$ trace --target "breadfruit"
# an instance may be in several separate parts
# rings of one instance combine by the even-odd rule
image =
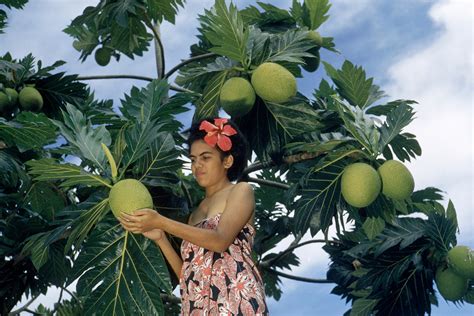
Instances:
[[[14,109],[16,104],[18,100],[18,92],[14,89],[10,88],[6,88],[4,92],[0,92],[0,113],[8,112]]]
[[[387,160],[378,169],[379,174],[382,180],[382,192],[388,197],[398,200],[402,200],[410,197],[413,192],[414,188],[414,180],[412,175],[408,169],[400,162],[395,160]]]
[[[474,279],[474,252],[470,248],[466,246],[459,245],[449,250],[448,255],[448,260],[450,267],[454,272],[463,277],[469,279]]]
[[[118,217],[122,211],[127,213],[131,213],[136,210],[144,208],[153,208],[153,200],[147,188],[140,181],[133,179],[125,179],[115,183],[109,193],[109,205],[114,215]]]
[[[316,45],[321,46],[322,46],[323,42],[323,40],[321,36],[317,31],[312,30],[308,32],[308,38],[312,39]]]
[[[355,207],[365,207],[372,203],[377,197],[381,189],[381,180],[376,170],[366,163],[353,163],[344,169],[341,181],[341,192],[347,203]]]
[[[227,80],[223,85],[220,92],[220,103],[222,107],[226,113],[233,117],[239,117],[244,115],[248,113],[252,108],[255,102],[256,97],[255,92],[252,86],[249,81],[243,78],[238,77],[234,77]]]
[[[258,66],[254,71],[251,78],[252,85],[257,95],[263,99],[271,102],[280,103],[286,102],[291,98],[296,95],[297,90],[296,79],[286,68],[278,64],[270,62],[266,62]]]
[[[43,99],[41,95],[37,89],[36,88],[27,86],[21,90],[18,97],[20,105],[23,110],[30,111],[40,111],[43,106]]]
[[[110,61],[112,53],[112,50],[108,48],[104,47],[100,47],[102,48],[98,48],[95,53],[95,59],[98,65],[102,66],[106,66]]]
[[[302,65],[303,69],[304,69],[309,72],[313,72],[317,70],[319,68],[320,62],[320,58],[319,47],[314,47],[308,50],[308,52],[315,56],[314,58],[306,57],[303,58],[303,61],[306,63]]]
[[[78,40],[74,40],[72,44],[73,48],[78,51],[82,50],[81,49],[81,42]]]
[[[451,268],[444,269],[440,267],[436,272],[435,279],[438,289],[440,293],[446,300],[455,301],[460,299],[464,296],[467,291],[468,285],[468,280],[465,278],[460,276],[450,269]]]

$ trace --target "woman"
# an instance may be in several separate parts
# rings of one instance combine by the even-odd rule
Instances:
[[[139,233],[155,241],[179,278],[182,304],[181,315],[268,315],[262,279],[252,259],[251,252],[255,234],[254,221],[255,203],[253,189],[248,183],[242,182],[234,184],[230,181],[237,180],[245,168],[248,156],[247,142],[235,124],[227,119],[217,118],[213,120],[205,120],[193,125],[187,142],[191,161],[191,170],[199,185],[205,188],[205,197],[196,210],[191,213],[187,224],[168,219],[151,209],[136,210],[133,215],[122,213],[120,221],[123,227],[130,232]],[[183,239],[180,257],[173,249],[164,231]]]

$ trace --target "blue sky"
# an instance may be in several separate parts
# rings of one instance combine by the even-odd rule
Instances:
[[[379,86],[390,95],[389,100],[404,98],[418,101],[416,120],[405,130],[416,135],[424,154],[408,166],[414,175],[417,189],[434,186],[446,192],[446,200],[452,199],[457,210],[460,226],[458,242],[474,248],[473,158],[473,12],[471,0],[333,0],[329,19],[319,30],[322,35],[334,37],[340,55],[326,51],[322,53],[322,59],[338,67],[347,59],[363,67]],[[96,0],[44,0],[29,2],[24,10],[10,12],[6,34],[0,35],[0,55],[10,51],[15,58],[20,58],[31,52],[47,66],[60,58],[68,62],[61,70],[82,75],[113,74],[130,74],[155,76],[154,58],[151,51],[135,61],[125,57],[118,63],[113,61],[106,67],[98,67],[92,58],[83,63],[78,62],[79,54],[71,47],[72,39],[60,31],[88,5],[96,5]],[[337,296],[329,294],[332,285],[307,284],[288,280],[283,283],[284,294],[279,302],[269,299],[271,315],[342,315],[349,307]],[[189,1],[186,7],[180,10],[176,25],[162,24],[162,33],[168,69],[188,56],[189,45],[195,42],[196,15],[213,4],[211,0]],[[297,275],[324,279],[328,263],[327,257],[317,244],[296,250],[302,264],[292,272]],[[89,81],[98,98],[111,98],[117,101],[134,86],[144,86],[145,82],[129,80]],[[433,306],[433,315],[470,315],[474,313],[474,307],[469,305],[459,308],[440,299],[440,308]],[[300,91],[309,97],[325,73],[320,70],[298,81]],[[38,301],[51,306],[59,294],[53,289]],[[292,1],[271,1],[275,5],[286,8]],[[251,1],[234,1],[241,8]],[[279,247],[283,250],[292,240],[285,240]]]

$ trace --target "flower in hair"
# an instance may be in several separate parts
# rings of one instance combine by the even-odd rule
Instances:
[[[231,136],[237,134],[237,131],[229,124],[225,125],[229,120],[225,118],[215,118],[213,124],[206,120],[202,121],[200,125],[199,130],[205,130],[208,134],[204,137],[204,141],[209,145],[213,147],[217,144],[218,147],[223,151],[227,151],[231,149],[232,145],[231,139],[227,136]]]

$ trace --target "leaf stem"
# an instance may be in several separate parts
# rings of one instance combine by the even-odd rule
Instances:
[[[185,65],[195,61],[199,60],[216,56],[218,56],[217,54],[213,53],[207,53],[205,54],[204,54],[192,57],[188,59],[184,60],[180,63],[175,66],[165,74],[163,78],[166,79],[167,79],[175,72]]]
[[[317,279],[304,277],[296,276],[281,272],[271,268],[263,268],[267,271],[274,274],[290,279],[304,282],[315,283],[333,283],[335,282],[325,279]]]

